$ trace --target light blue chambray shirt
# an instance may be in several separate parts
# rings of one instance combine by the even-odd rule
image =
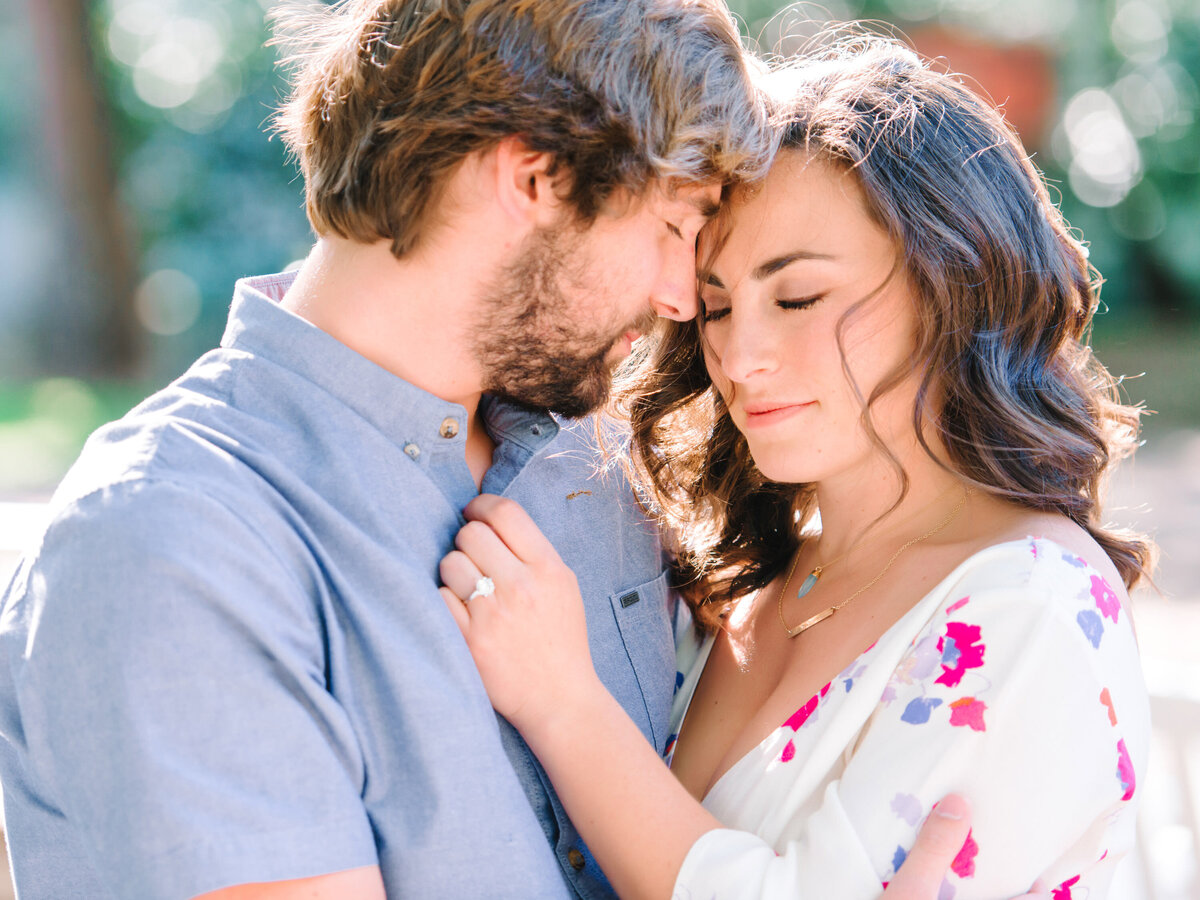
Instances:
[[[222,347],[201,358],[182,378],[94,436],[55,495],[52,523],[38,548],[22,562],[4,598],[0,634],[0,770],[15,878],[22,898],[183,898],[232,884],[297,878],[378,863],[390,898],[598,898],[612,893],[518,735],[492,712],[469,655],[436,589],[438,564],[463,522],[459,511],[477,493],[464,457],[465,411],[402,381],[277,305],[291,278],[276,276],[239,282]],[[497,449],[482,488],[525,505],[578,576],[587,607],[592,655],[604,682],[661,752],[666,741],[674,671],[667,588],[658,540],[617,473],[598,474],[590,423],[561,422],[495,401],[484,410]]]

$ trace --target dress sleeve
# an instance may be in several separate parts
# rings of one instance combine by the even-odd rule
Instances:
[[[81,499],[55,521],[5,609],[6,630],[25,639],[15,677],[24,764],[44,802],[75,825],[90,858],[114,896],[186,897],[232,884],[304,877],[376,863],[376,849],[361,797],[363,766],[349,718],[327,689],[321,624],[313,592],[262,536],[229,508],[199,493],[172,484],[143,482],[113,487]],[[15,619],[28,625],[11,631]]]
[[[1134,799],[1148,741],[1147,705],[1129,615],[1110,586],[1084,563],[1050,542],[1027,542],[1018,549],[1035,557],[1027,566],[1009,555],[963,577],[894,665],[878,703],[846,751],[841,773],[827,784],[816,810],[787,829],[788,840],[775,847],[745,832],[714,831],[699,840],[686,858],[677,882],[676,898],[876,898],[903,862],[921,824],[939,798],[954,790],[967,795],[973,806],[973,831],[943,887],[941,898],[1008,898],[1024,892],[1039,875],[1054,887],[1054,900],[1104,898],[1114,865],[1133,843]]]

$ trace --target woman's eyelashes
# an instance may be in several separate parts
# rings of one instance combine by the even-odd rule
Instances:
[[[710,323],[726,317],[730,311],[730,307],[726,306],[722,307],[711,304],[701,298],[701,319],[703,323]]]
[[[789,299],[780,299],[776,301],[777,305],[784,309],[793,310],[800,310],[809,308],[817,303],[822,299],[824,295],[819,294],[808,297]]]
[[[786,298],[774,300],[775,305],[784,310],[802,310],[810,308],[824,298],[823,293],[811,296],[799,298]],[[702,311],[702,321],[708,323],[720,320],[728,316],[731,310],[730,305],[720,306],[715,303],[710,303],[701,299]]]

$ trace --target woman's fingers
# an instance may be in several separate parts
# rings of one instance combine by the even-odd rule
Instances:
[[[518,559],[526,563],[535,564],[558,559],[558,555],[551,544],[524,509],[514,501],[494,495],[482,494],[471,501],[463,512],[469,522],[478,522],[486,524]]]
[[[442,583],[459,598],[460,603],[468,598],[475,589],[475,585],[482,575],[481,571],[466,553],[459,550],[455,550],[444,556],[439,565],[439,573]]]
[[[887,900],[937,900],[943,880],[968,837],[970,830],[970,806],[960,795],[949,794],[937,804],[922,827],[911,850],[884,893]]]
[[[480,573],[493,579],[498,588],[502,584],[511,589],[521,583],[527,568],[526,564],[516,556],[489,525],[481,521],[470,521],[456,534],[455,545],[458,551],[465,555]]]
[[[446,587],[441,587],[438,591],[447,606],[453,619],[465,638],[470,624],[470,617],[466,606],[456,592]]]

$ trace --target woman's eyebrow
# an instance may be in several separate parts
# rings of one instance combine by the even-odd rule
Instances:
[[[751,273],[751,277],[755,280],[762,280],[795,262],[803,260],[831,260],[835,259],[834,255],[805,250],[798,250],[770,259],[756,267]],[[708,273],[705,279],[705,284],[721,289],[725,289],[724,283],[714,274]]]
[[[792,252],[773,258],[761,264],[751,272],[751,277],[755,280],[762,280],[795,262],[803,260],[830,260],[834,259],[833,255],[805,250],[797,250]]]

